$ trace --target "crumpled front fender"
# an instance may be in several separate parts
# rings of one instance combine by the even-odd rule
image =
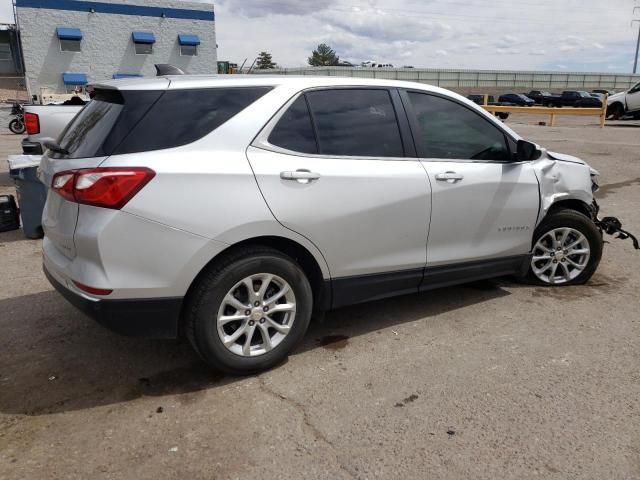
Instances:
[[[588,206],[593,202],[593,194],[591,188],[591,182],[590,167],[579,159],[562,155],[562,160],[560,154],[543,152],[540,159],[533,162],[533,167],[539,182],[541,200],[540,211],[537,220],[537,224],[545,217],[552,205],[564,200],[577,200],[583,202]]]

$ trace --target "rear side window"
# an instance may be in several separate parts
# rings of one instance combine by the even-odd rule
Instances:
[[[398,123],[389,92],[383,89],[337,89],[312,91],[305,94],[317,129],[319,153],[327,155],[386,157],[404,157],[404,151]]]
[[[293,102],[280,119],[272,131],[268,139],[269,143],[276,146],[297,152],[313,154],[318,153],[315,135],[306,100],[302,94]]]
[[[268,92],[272,87],[253,87],[249,88],[221,88],[157,91],[120,91],[98,90],[93,98],[68,125],[59,138],[59,146],[68,152],[64,154],[49,152],[51,158],[85,158],[163,149],[180,146],[196,141],[214,130]]]
[[[511,159],[510,152],[504,133],[489,121],[470,109],[451,100],[432,95],[413,92],[408,93],[417,125],[416,140],[420,156],[424,158],[451,159],[494,160],[506,161]]]
[[[214,130],[268,92],[272,87],[252,87],[248,88],[224,88],[173,90],[166,91],[156,103],[113,153],[120,154],[177,147],[196,141]]]

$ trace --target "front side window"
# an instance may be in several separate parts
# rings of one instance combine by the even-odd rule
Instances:
[[[417,130],[416,139],[421,158],[488,160],[507,161],[511,159],[510,151],[504,134],[499,128],[476,112],[451,100],[428,94],[409,92],[408,94],[415,117]]]
[[[315,135],[305,96],[301,95],[293,102],[279,120],[269,136],[268,141],[271,144],[285,149],[297,152],[313,154],[318,153]]]
[[[404,157],[404,151],[398,123],[389,92],[384,89],[335,89],[311,91],[305,94],[316,126],[319,153],[325,155],[381,157]]]

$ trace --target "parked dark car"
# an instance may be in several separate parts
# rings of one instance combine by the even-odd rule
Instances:
[[[533,100],[537,104],[545,104],[545,99],[552,96],[551,92],[536,90],[532,90],[528,93],[524,94],[524,95]]]
[[[546,99],[547,106],[554,107],[559,107],[566,106],[588,108],[602,108],[602,100],[594,97],[586,91],[565,91],[559,96],[554,95]]]
[[[531,106],[535,105],[535,101],[523,94],[511,93],[505,94],[500,96],[498,100],[501,102],[507,102],[512,103],[518,106]]]
[[[595,93],[612,96],[615,92],[614,90],[606,89],[594,89],[593,88],[592,93]]]
[[[488,96],[487,101],[487,105],[496,106],[516,106],[516,104],[508,102],[496,102],[494,96]],[[484,105],[484,95],[472,94],[473,95],[468,95],[468,99],[479,105]],[[505,121],[508,118],[509,114],[508,112],[495,112],[495,116]]]

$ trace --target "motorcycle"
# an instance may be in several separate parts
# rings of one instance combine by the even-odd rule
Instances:
[[[16,117],[9,122],[9,129],[15,134],[22,134],[25,132],[24,113],[24,107],[18,103],[14,103],[11,110],[11,115]]]

